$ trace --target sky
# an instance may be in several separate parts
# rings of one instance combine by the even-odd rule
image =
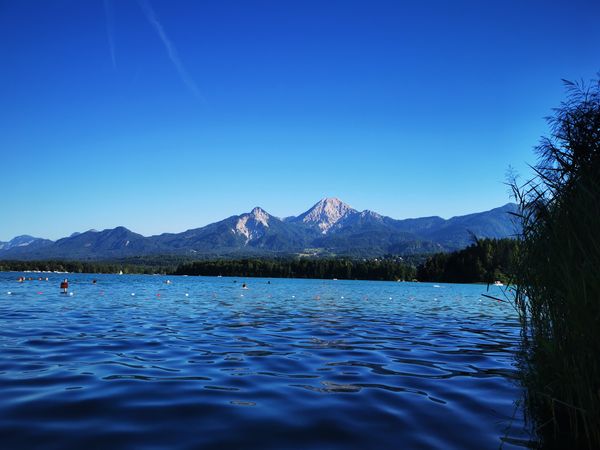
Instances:
[[[590,80],[600,71],[600,1],[344,1],[20,0],[0,0],[0,238],[2,242],[22,234],[54,239],[90,229],[105,229],[121,225],[144,235],[184,231],[260,207],[279,218],[302,213],[323,197],[337,197],[359,210],[369,209],[397,219],[435,215],[447,217],[492,209],[510,201],[505,175],[510,167],[527,179],[535,162],[534,145],[549,132],[544,118],[566,97],[561,79]]]

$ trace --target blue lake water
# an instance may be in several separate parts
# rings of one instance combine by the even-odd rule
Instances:
[[[519,323],[510,304],[485,299],[486,286],[356,281],[69,274],[41,274],[50,281],[15,282],[20,273],[0,273],[0,441],[3,448],[128,448],[145,449],[172,448],[349,449],[419,448],[464,449],[522,448],[529,440],[519,406],[521,389],[515,379],[515,357],[519,344]],[[73,296],[59,293],[60,280],[67,275]],[[500,288],[494,287],[491,294],[501,295]]]

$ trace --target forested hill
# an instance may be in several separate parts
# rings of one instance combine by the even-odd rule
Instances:
[[[518,250],[518,241],[511,239],[480,239],[473,244],[462,250],[451,253],[441,253],[431,256],[422,264],[417,267],[417,279],[421,281],[428,281],[462,283],[474,283],[479,282],[492,283],[496,281],[507,282],[513,272]]]

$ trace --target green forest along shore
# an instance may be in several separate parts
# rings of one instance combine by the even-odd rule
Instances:
[[[329,278],[392,281],[419,281],[469,283],[488,283],[508,280],[517,249],[517,241],[510,239],[482,239],[462,250],[451,253],[441,253],[418,259],[406,260],[400,257],[387,257],[368,259],[333,258],[272,258],[215,259],[187,261],[166,257],[162,258],[143,258],[118,261],[0,261],[0,271],[34,271],[84,273],[103,273],[146,274],[221,276],[285,278],[308,278],[325,279]]]

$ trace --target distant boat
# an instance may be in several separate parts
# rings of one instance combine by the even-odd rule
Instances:
[[[123,273],[121,269],[118,274],[119,275],[123,275]]]
[[[495,286],[504,286],[504,284],[503,283],[499,281],[496,281],[492,284]]]

